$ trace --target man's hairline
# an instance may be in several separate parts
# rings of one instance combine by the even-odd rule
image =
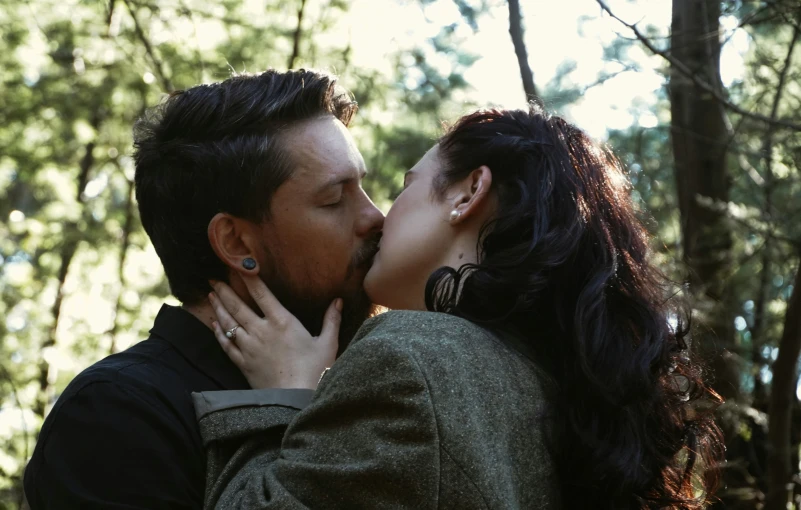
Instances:
[[[301,162],[295,160],[295,150],[292,149],[292,145],[288,142],[290,136],[298,130],[303,128],[315,122],[326,120],[332,118],[341,124],[348,130],[350,126],[344,122],[333,112],[322,112],[318,114],[307,118],[292,122],[280,127],[275,130],[275,149],[279,157],[286,157],[289,170],[285,178],[273,191],[269,199],[268,204],[262,215],[261,220],[262,223],[269,221],[272,217],[272,208],[275,196],[281,188],[295,176],[298,167],[301,166]]]

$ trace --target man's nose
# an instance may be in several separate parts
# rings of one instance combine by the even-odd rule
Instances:
[[[380,232],[383,226],[384,219],[384,215],[375,205],[367,194],[362,189],[362,206],[356,224],[356,232],[358,236],[365,237],[375,233]]]

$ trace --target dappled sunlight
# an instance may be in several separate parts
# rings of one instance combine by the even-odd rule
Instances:
[[[651,260],[680,285],[697,322],[691,340],[703,350],[733,405],[724,408],[742,443],[731,440],[732,465],[745,466],[743,443],[761,455],[772,446],[747,442],[764,432],[752,417],[770,415],[772,384],[784,380],[801,400],[799,379],[774,377],[774,366],[794,368],[783,332],[801,304],[793,308],[801,235],[801,41],[796,10],[778,8],[786,2],[723,2],[714,29],[702,33],[707,48],[720,36],[720,58],[695,59],[706,51],[689,20],[687,48],[671,47],[675,7],[690,5],[683,0],[521,2],[523,36],[513,40],[507,0],[240,0],[221,2],[190,0],[86,2],[79,0],[6,0],[0,10],[4,36],[0,41],[0,321],[0,440],[9,445],[0,454],[0,508],[16,508],[22,472],[44,417],[71,379],[92,363],[144,340],[162,303],[176,305],[156,251],[140,222],[135,195],[132,126],[145,109],[164,100],[170,92],[270,68],[314,68],[336,73],[360,107],[349,128],[369,170],[362,187],[385,214],[404,187],[404,175],[442,135],[444,124],[480,107],[527,108],[526,67],[545,109],[577,125],[617,153],[625,173],[609,173],[614,188],[631,194],[653,238]],[[748,473],[747,483],[725,478],[732,492],[763,502],[768,467]],[[515,49],[524,46],[529,61],[520,63]],[[680,325],[676,314],[668,316],[671,331]],[[589,205],[577,204],[586,217]]]

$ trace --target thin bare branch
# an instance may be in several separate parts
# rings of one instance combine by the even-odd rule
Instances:
[[[659,49],[636,26],[623,20],[613,13],[604,0],[596,0],[602,9],[611,17],[630,29],[637,39],[654,54],[663,58],[671,64],[672,68],[691,80],[695,86],[709,94],[731,111],[766,124],[789,129],[796,131],[801,131],[801,124],[787,120],[777,119],[747,110],[725,98],[720,91],[667,52]]]
[[[297,14],[297,24],[293,36],[293,49],[288,62],[288,69],[293,69],[298,58],[299,58],[300,48],[300,44],[302,37],[302,26],[306,4],[306,0],[300,0],[300,3]]]
[[[65,294],[65,283],[80,242],[78,222],[73,221],[66,224],[64,228],[64,237],[59,254],[60,263],[58,274],[58,281],[55,300],[51,308],[51,313],[53,320],[49,333],[42,343],[40,348],[42,353],[57,345],[57,335],[62,309],[62,305]],[[51,366],[44,354],[38,364],[38,381],[39,390],[33,410],[43,421],[46,416],[52,397],[53,388],[50,375]],[[85,153],[79,164],[79,171],[76,189],[76,202],[83,207],[86,201],[84,193],[89,180],[90,172],[95,165],[94,149],[96,145],[95,141],[90,141],[85,146]],[[104,119],[100,113],[96,111],[91,120],[91,125],[97,133]],[[84,206],[82,214],[86,214],[87,210]]]
[[[160,81],[165,92],[170,92],[174,91],[174,87],[164,71],[163,64],[160,59],[156,56],[152,45],[141,26],[135,11],[129,0],[123,0],[132,18],[137,36],[144,47],[154,67],[156,74]]]
[[[509,14],[509,30],[512,40],[517,58],[527,102],[533,100],[539,102],[540,100],[537,93],[532,70],[528,61],[528,55],[524,40],[524,30],[522,22],[522,15],[519,0],[508,0]]]
[[[118,272],[119,290],[116,297],[113,325],[109,333],[111,339],[109,349],[109,354],[114,354],[118,348],[118,336],[120,325],[120,313],[122,309],[122,303],[123,295],[127,286],[127,282],[125,276],[125,270],[127,258],[131,243],[130,239],[134,226],[134,185],[133,181],[129,181],[128,186],[128,194],[125,207],[125,219],[123,225],[118,263]]]

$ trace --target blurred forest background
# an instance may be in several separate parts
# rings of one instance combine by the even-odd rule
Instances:
[[[159,262],[138,220],[133,191],[131,127],[135,118],[169,91],[268,68],[314,67],[336,72],[362,105],[352,130],[371,172],[364,188],[385,211],[400,188],[402,176],[431,145],[442,123],[479,105],[522,106],[533,96],[609,143],[627,167],[655,238],[654,255],[666,272],[684,285],[695,315],[694,347],[707,354],[716,390],[728,400],[718,411],[729,449],[718,508],[775,510],[801,507],[798,366],[801,333],[801,4],[798,0],[572,0],[561,2],[534,0],[3,0],[0,15],[0,420],[0,508],[22,507],[21,475],[43,419],[69,380],[89,364],[144,338],[162,302],[171,300]]]

